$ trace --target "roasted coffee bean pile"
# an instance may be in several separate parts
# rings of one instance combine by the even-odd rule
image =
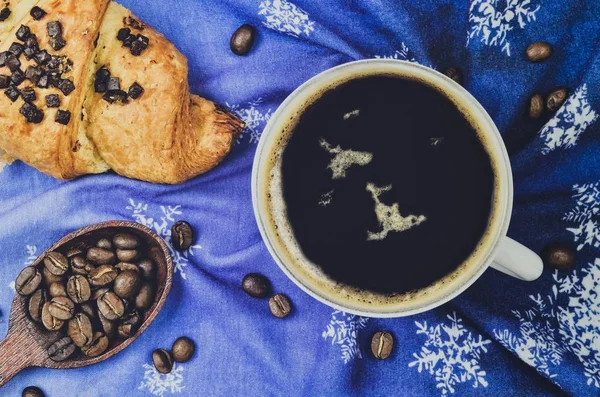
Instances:
[[[0,53],[0,88],[11,101],[16,102],[20,96],[25,102],[19,111],[28,122],[38,124],[44,119],[44,112],[34,102],[39,99],[34,87],[41,89],[57,88],[63,95],[67,96],[73,92],[75,88],[73,81],[64,77],[72,68],[73,64],[67,57],[59,55],[51,55],[46,49],[40,49],[37,37],[27,25],[21,25],[15,34],[18,41],[12,43],[7,51]],[[66,44],[63,35],[63,29],[60,21],[49,21],[47,25],[47,32],[52,50],[58,51],[64,48]],[[70,122],[71,114],[68,110],[58,110],[55,117],[56,122],[65,125]],[[30,14],[36,20],[42,20],[46,15],[46,11],[36,6],[31,9]],[[60,107],[60,99],[51,99],[52,106],[48,105],[48,96],[56,98],[57,94],[46,95],[45,103],[49,107]],[[10,75],[2,74],[2,67],[10,70]],[[25,81],[29,81],[30,86],[19,88]],[[22,62],[23,58],[34,62],[26,65]]]
[[[78,347],[85,355],[92,357],[100,355],[106,351],[111,341],[118,338],[128,338],[133,336],[143,321],[144,314],[155,301],[157,265],[145,255],[145,248],[142,243],[134,234],[119,233],[109,238],[100,239],[93,247],[75,248],[65,252],[50,252],[45,255],[42,268],[30,266],[25,268],[16,279],[15,288],[20,295],[29,297],[28,310],[30,318],[50,331],[60,331],[65,335],[48,349],[49,357],[57,362],[71,357]]]
[[[242,290],[254,298],[263,298],[269,295],[271,291],[271,285],[268,279],[264,276],[258,273],[249,273],[242,279]],[[292,309],[291,301],[289,299],[286,295],[279,293],[271,296],[268,302],[268,305],[272,315],[278,318],[283,318],[287,316],[291,313]]]
[[[152,361],[157,371],[164,374],[170,373],[173,368],[174,362],[184,363],[191,359],[195,351],[195,343],[190,338],[184,337],[180,337],[174,342],[170,351],[162,348],[154,350],[152,354]]]
[[[104,93],[103,99],[111,104],[117,102],[124,103],[128,103],[129,98],[138,99],[145,92],[142,86],[136,82],[131,86],[127,92],[121,89],[120,78],[111,76],[110,70],[104,66],[96,72],[94,88],[96,93]]]

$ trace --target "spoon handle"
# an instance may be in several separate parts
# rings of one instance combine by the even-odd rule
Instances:
[[[38,350],[38,345],[32,339],[28,332],[10,332],[5,339],[0,342],[0,388],[14,377],[18,373],[25,368],[29,367],[36,362]]]

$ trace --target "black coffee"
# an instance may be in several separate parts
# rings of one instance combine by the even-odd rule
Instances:
[[[376,76],[356,79],[330,90],[304,111],[282,155],[282,187],[288,218],[296,239],[305,256],[335,280],[365,290],[381,293],[400,293],[425,287],[449,274],[471,255],[485,233],[491,212],[494,178],[490,158],[472,125],[445,95],[422,83],[397,77]]]

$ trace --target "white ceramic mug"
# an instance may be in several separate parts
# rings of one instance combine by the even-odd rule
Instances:
[[[270,119],[262,135],[254,161],[251,186],[254,211],[260,232],[269,251],[282,270],[301,288],[319,301],[343,311],[371,317],[400,317],[423,312],[436,307],[454,298],[474,283],[489,266],[521,280],[530,281],[537,279],[542,274],[543,266],[540,257],[524,246],[506,236],[510,220],[513,201],[513,184],[510,162],[500,133],[490,117],[477,100],[461,86],[444,75],[424,66],[403,61],[374,59],[352,62],[332,68],[312,78],[295,90],[280,106]],[[376,304],[354,296],[352,287],[340,284],[330,279],[306,259],[289,238],[282,236],[280,225],[285,218],[285,211],[275,211],[271,204],[274,169],[280,166],[279,160],[283,147],[281,142],[285,130],[290,131],[304,109],[321,96],[324,89],[329,89],[356,77],[382,74],[399,76],[419,80],[445,93],[463,113],[476,123],[484,139],[486,149],[494,163],[496,183],[493,210],[488,223],[487,235],[469,258],[469,265],[457,271],[450,281],[388,300],[384,304],[380,299]]]

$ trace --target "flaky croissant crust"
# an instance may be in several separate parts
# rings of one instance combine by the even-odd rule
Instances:
[[[40,124],[28,123],[19,111],[25,102],[21,97],[14,103],[5,95],[0,94],[0,152],[4,158],[10,157],[21,160],[56,178],[71,179],[81,175],[101,173],[111,169],[124,176],[156,183],[180,183],[214,168],[229,152],[236,137],[244,126],[242,122],[213,103],[189,92],[187,59],[163,36],[146,25],[138,32],[149,38],[149,47],[139,56],[134,56],[117,38],[118,31],[127,25],[130,17],[137,20],[127,9],[109,0],[11,0],[11,16],[0,24],[0,52],[6,51],[16,39],[15,35],[20,25],[26,25],[37,37],[40,47],[53,55],[64,55],[74,63],[71,69],[64,77],[74,81],[75,90],[66,97],[56,88],[35,88],[37,95],[34,104],[44,112],[44,118]],[[108,103],[94,90],[95,72],[103,66],[119,78],[125,90],[137,81],[145,90],[140,98],[123,103]],[[47,22],[58,21],[62,24],[66,46],[58,52],[51,49],[47,32]],[[67,126],[55,122],[57,109],[45,107],[45,97],[49,94],[61,94],[60,110],[70,110],[72,117]],[[30,17],[30,11],[36,5],[48,13],[39,21]],[[31,63],[21,56],[23,71]],[[0,74],[10,75],[10,71],[5,67],[0,67]],[[33,85],[27,80],[18,89]]]

